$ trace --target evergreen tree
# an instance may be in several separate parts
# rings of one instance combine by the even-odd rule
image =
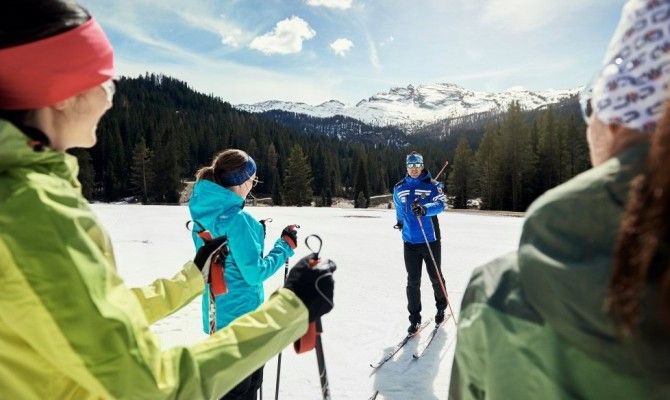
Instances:
[[[467,138],[464,135],[460,140],[454,156],[453,169],[449,176],[449,186],[450,194],[454,196],[454,208],[467,208],[467,202],[473,192],[472,182],[473,178],[474,161],[472,151],[469,146]]]
[[[538,158],[538,164],[537,173],[541,175],[539,182],[542,185],[541,192],[558,185],[561,181],[560,177],[561,173],[561,155],[562,149],[559,135],[559,125],[555,118],[553,109],[550,106],[547,111],[543,113],[539,119],[539,135]]]
[[[144,138],[140,138],[133,151],[133,162],[131,168],[131,187],[134,194],[144,203],[148,203],[151,198],[149,188],[155,187],[154,178],[155,180],[155,172],[151,165],[152,153],[147,147]]]
[[[370,196],[367,170],[365,161],[362,157],[359,161],[358,166],[355,184],[354,185],[354,190],[355,208],[368,208],[370,200]]]
[[[590,161],[588,147],[585,132],[586,126],[582,123],[578,123],[577,119],[574,115],[570,115],[567,119],[566,124],[566,130],[564,152],[565,156],[564,171],[564,176],[566,180],[586,170],[590,167]]]
[[[77,148],[67,151],[77,158],[79,167],[78,179],[82,187],[82,194],[86,199],[91,200],[95,198],[95,173],[90,153],[86,150]]]
[[[482,199],[483,207],[489,209],[498,209],[502,206],[501,202],[500,175],[501,151],[500,138],[497,127],[490,123],[486,125],[485,134],[476,155],[476,166],[477,192]]]
[[[501,168],[503,172],[503,185],[508,184],[505,198],[509,201],[505,204],[509,209],[517,211],[522,210],[533,200],[523,191],[528,188],[527,184],[532,180],[533,165],[534,159],[528,127],[524,124],[521,109],[519,102],[513,102],[509,107],[507,112],[504,117],[501,127],[502,149],[502,163]]]
[[[171,133],[166,132],[161,137],[153,157],[151,164],[153,168],[152,174],[157,178],[153,180],[153,187],[149,189],[155,196],[158,201],[164,203],[176,203],[179,198],[179,193],[181,189],[179,160],[175,142]]]
[[[284,176],[282,196],[285,205],[298,205],[296,206],[310,205],[312,200],[312,191],[311,184],[312,180],[311,171],[307,157],[304,154],[301,146],[296,144],[292,147],[288,158]]]

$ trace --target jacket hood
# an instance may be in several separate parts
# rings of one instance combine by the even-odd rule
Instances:
[[[632,147],[601,165],[583,173],[562,185],[547,192],[532,204],[527,214],[519,247],[519,265],[521,282],[528,301],[546,321],[561,337],[589,354],[596,354],[598,358],[612,361],[627,359],[624,368],[634,368],[646,364],[645,370],[669,370],[670,359],[661,360],[662,345],[651,348],[637,340],[621,342],[621,335],[605,308],[609,280],[613,269],[615,244],[626,204],[631,181],[643,169],[649,143],[642,143]],[[654,311],[646,310],[651,315],[660,315]],[[666,341],[665,351],[670,351]]]
[[[76,158],[64,152],[45,147],[41,150],[34,150],[30,143],[31,139],[14,125],[8,121],[0,119],[0,175],[16,169],[32,169],[42,173],[55,174],[62,178],[66,179],[75,185],[80,186],[76,178],[78,173],[78,164]]]
[[[239,212],[244,206],[245,201],[241,196],[230,190],[211,181],[203,179],[198,181],[194,186],[189,203],[189,208],[193,219],[199,222],[207,229],[211,229],[217,218],[227,218]]]

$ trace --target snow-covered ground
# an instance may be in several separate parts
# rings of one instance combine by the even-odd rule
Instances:
[[[366,399],[379,389],[378,399],[446,399],[455,339],[453,322],[443,327],[426,355],[418,361],[412,360],[412,355],[421,339],[412,341],[394,358],[372,375],[369,364],[380,358],[386,350],[402,338],[408,325],[405,292],[405,273],[399,232],[391,228],[395,223],[395,211],[380,209],[296,208],[290,207],[249,207],[248,211],[259,219],[271,217],[274,221],[269,226],[266,247],[270,247],[286,224],[300,223],[300,244],[293,262],[308,252],[302,240],[307,234],[318,233],[324,241],[322,256],[337,262],[335,298],[336,308],[323,319],[324,333],[322,337],[332,399]],[[189,218],[188,209],[182,206],[151,206],[97,204],[93,206],[112,238],[120,274],[129,286],[142,286],[159,277],[173,275],[194,252],[193,245],[184,225]],[[473,268],[516,247],[522,224],[522,218],[465,214],[447,211],[439,216],[443,237],[443,272],[454,311],[458,313],[463,292]],[[320,398],[320,387],[315,352],[298,355],[290,348],[283,352],[280,393],[280,399],[311,400]],[[152,327],[165,348],[194,343],[206,337],[201,330],[200,299],[196,299],[193,303]],[[276,358],[265,364],[264,399],[273,399],[275,394]],[[423,318],[434,316],[435,309],[428,277],[424,274],[422,288]],[[282,268],[265,284],[268,295],[284,281]]]

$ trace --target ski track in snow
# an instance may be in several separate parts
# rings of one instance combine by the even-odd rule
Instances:
[[[412,355],[431,330],[430,326],[372,375],[369,364],[376,361],[405,335],[408,324],[405,291],[406,275],[399,232],[391,228],[395,223],[395,211],[385,209],[352,209],[297,207],[246,207],[258,219],[271,217],[266,244],[266,251],[274,244],[284,226],[294,223],[301,225],[299,232],[300,244],[290,265],[308,253],[303,241],[309,233],[318,233],[324,241],[322,256],[337,262],[335,300],[336,308],[323,319],[323,344],[332,399],[366,399],[379,389],[378,399],[446,399],[455,342],[455,328],[452,320],[444,325],[425,355],[420,360],[413,360]],[[112,237],[119,271],[129,287],[146,285],[157,278],[172,276],[195,253],[190,234],[183,226],[189,217],[188,207],[93,204],[93,208]],[[454,312],[458,313],[462,296],[472,271],[476,267],[517,247],[523,218],[445,212],[439,216],[442,233],[442,268]],[[290,346],[283,352],[280,391],[280,399],[312,400],[320,397],[320,386],[315,352],[297,356]],[[164,348],[192,344],[207,337],[201,328],[200,297],[178,312],[152,326]],[[277,361],[274,357],[266,364],[263,391],[264,399],[274,398]],[[423,318],[434,316],[435,308],[429,279],[424,272],[422,279]],[[282,285],[283,266],[265,284],[267,295]]]

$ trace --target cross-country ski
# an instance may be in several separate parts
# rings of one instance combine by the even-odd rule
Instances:
[[[433,318],[431,318],[420,325],[418,330],[414,333],[408,334],[389,351],[377,362],[373,363],[370,363],[370,367],[371,367],[375,370],[380,367],[395,356],[409,341],[418,336],[423,329],[429,325]]]
[[[447,324],[451,318],[451,314],[448,314],[443,322],[439,323],[440,324],[435,324],[434,328],[430,332],[428,338],[421,343],[416,351],[413,355],[413,359],[417,360],[423,356],[430,345],[433,341],[437,334],[440,334],[441,328]]]

